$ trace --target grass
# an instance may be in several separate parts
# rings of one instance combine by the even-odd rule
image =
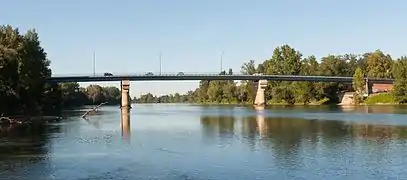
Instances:
[[[372,95],[368,97],[367,98],[364,102],[364,104],[369,105],[389,104],[398,104],[391,93],[382,93],[378,94]]]

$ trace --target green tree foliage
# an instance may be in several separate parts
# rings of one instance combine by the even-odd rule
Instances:
[[[78,83],[62,83],[58,85],[62,95],[62,107],[68,107],[86,105],[94,105],[106,102],[109,104],[120,104],[121,100],[121,93],[119,88],[111,86],[106,87],[102,87],[98,85],[90,85],[86,88],[80,87]]]
[[[255,63],[255,61],[254,60],[250,60],[249,62],[243,64],[241,68],[241,73],[245,75],[251,75],[255,74],[257,70],[255,66],[256,66]]]
[[[368,53],[365,54],[364,57],[366,65],[367,77],[387,78],[391,78],[392,76],[391,68],[392,68],[393,61],[390,55],[385,55],[382,51],[378,50],[376,50],[376,51]]]
[[[393,70],[393,75],[395,78],[395,82],[393,92],[394,99],[398,101],[400,103],[407,103],[407,57],[405,56],[403,56],[394,63]]]
[[[355,76],[355,83],[353,87],[357,92],[362,92],[364,88],[364,72],[369,72],[371,77],[380,77],[378,78],[392,77],[390,68],[393,62],[390,56],[378,51],[366,53],[362,56],[353,54],[335,55],[328,55],[321,58],[319,62],[315,56],[303,57],[301,53],[288,45],[284,45],[274,49],[272,57],[256,65],[255,61],[251,60],[243,64],[240,71],[242,74],[251,75],[258,73],[266,75],[296,75],[319,76],[343,76],[350,77]],[[253,103],[257,90],[257,82],[253,81],[242,81],[238,83],[231,81],[201,81],[197,89],[181,96],[180,101],[173,99],[174,95],[163,96],[157,97],[151,94],[143,95],[135,100],[140,103],[177,102],[214,103]],[[339,94],[350,89],[347,84],[335,83],[309,82],[273,82],[269,81],[265,92],[268,103],[307,104],[323,100],[328,100],[328,103],[335,103],[339,102]],[[401,69],[397,69],[399,76],[393,75],[399,79],[399,86],[400,92],[398,97],[402,103],[403,98],[406,91],[402,85],[404,82]],[[396,66],[407,67],[403,63]],[[169,99],[161,102],[160,99]],[[225,71],[220,74],[227,74]]]
[[[119,104],[121,94],[119,89],[114,87],[102,87],[95,84],[82,89],[77,83],[47,83],[46,79],[51,76],[50,62],[45,51],[41,46],[38,35],[35,30],[29,30],[24,34],[20,34],[19,30],[8,26],[0,26],[0,111],[3,115],[20,114],[36,114],[44,112],[53,112],[64,107],[88,104],[98,104],[104,102],[111,104]],[[393,94],[396,100],[402,103],[407,101],[406,93],[407,89],[406,84],[407,68],[406,57],[400,58],[394,65],[391,57],[379,50],[359,56],[351,54],[339,55],[330,55],[321,58],[319,62],[314,56],[305,57],[297,50],[287,45],[283,45],[274,49],[271,58],[257,64],[253,59],[243,64],[240,71],[244,74],[251,75],[258,73],[269,75],[349,76],[359,77],[364,72],[370,77],[388,78],[395,77],[396,81]],[[200,82],[198,88],[183,95],[177,94],[157,97],[149,93],[135,99],[136,102],[145,103],[168,103],[187,102],[210,103],[253,103],[257,89],[257,82],[247,81],[236,82],[231,80],[217,81],[205,81]],[[338,83],[294,82],[268,82],[266,90],[266,98],[269,102],[293,104],[297,103],[306,104],[323,99],[328,99],[332,102],[337,102],[339,93],[347,89],[345,85]],[[219,73],[223,75],[233,75],[232,69]],[[354,87],[358,90],[358,86]]]
[[[155,96],[150,93],[149,93],[142,95],[138,98],[133,98],[133,101],[136,103],[176,103],[195,102],[191,99],[188,99],[193,97],[193,95],[192,91],[186,94],[182,95],[181,95],[178,93],[173,94],[175,95],[168,95],[158,96],[160,97]]]
[[[19,30],[15,29],[10,26],[0,26],[0,98],[2,101],[0,107],[0,111],[4,114],[37,114],[46,108],[52,107],[52,105],[47,105],[46,96],[44,95],[51,95],[50,92],[57,92],[47,90],[46,79],[51,76],[51,71],[49,67],[50,63],[44,50],[41,46],[37,33],[33,30],[29,30],[24,34],[20,34]]]
[[[365,88],[364,89],[365,85],[364,74],[361,68],[357,68],[355,71],[353,78],[353,89],[355,90],[354,95],[353,94],[355,104],[358,104],[362,102],[363,98],[363,96]]]
[[[5,116],[12,115],[37,115],[45,113],[56,113],[64,107],[71,106],[75,106],[87,104],[97,104],[103,102],[107,102],[111,104],[119,104],[121,96],[120,90],[115,87],[101,87],[96,85],[92,85],[86,88],[80,88],[78,83],[64,83],[60,84],[54,83],[47,83],[47,78],[51,77],[50,61],[47,59],[47,55],[40,42],[39,37],[35,30],[29,30],[24,34],[20,34],[19,30],[9,26],[0,26],[0,114]]]
[[[283,45],[283,46],[275,48],[272,55],[271,59],[267,60],[262,64],[264,68],[264,74],[289,75],[300,75],[302,68],[302,54],[298,51],[293,48],[287,45]],[[271,91],[266,91],[266,99],[273,99],[274,101],[283,102],[291,104],[295,103],[294,91],[292,89],[295,85],[291,82],[268,82],[268,88]]]

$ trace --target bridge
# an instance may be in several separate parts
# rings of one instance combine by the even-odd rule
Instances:
[[[126,75],[113,75],[109,76],[99,75],[80,75],[58,76],[53,76],[48,79],[48,81],[53,82],[87,82],[110,81],[119,81],[123,80],[136,81],[172,81],[207,80],[249,80],[256,81],[260,80],[279,81],[296,81],[319,82],[329,82],[348,83],[352,83],[354,77],[327,76],[312,76],[290,75],[259,75],[261,74],[253,75],[236,74],[230,75],[208,74],[162,74],[158,75],[140,74],[128,74]],[[389,84],[393,84],[394,79],[375,78],[364,78],[371,83]]]
[[[67,75],[53,76],[48,78],[48,82],[60,83],[63,82],[87,82],[110,81],[121,81],[122,99],[122,107],[129,107],[130,105],[129,91],[130,81],[179,81],[202,80],[249,80],[258,82],[257,91],[255,102],[256,105],[264,105],[266,101],[265,102],[264,90],[267,85],[267,81],[295,81],[318,82],[334,82],[346,84],[352,84],[353,80],[353,77],[327,76],[312,76],[290,75],[267,75],[257,74],[253,75],[237,74],[227,75],[229,74],[209,73],[205,74],[191,73],[169,73],[156,75],[150,72],[145,74],[129,74],[115,75],[111,74],[77,75]],[[373,84],[393,84],[395,79],[375,78],[365,78],[367,94],[371,93]]]

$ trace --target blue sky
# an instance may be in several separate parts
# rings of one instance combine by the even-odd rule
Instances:
[[[84,0],[56,1],[52,0],[20,1],[3,1],[0,13],[0,24],[10,24],[21,29],[36,28],[40,36],[43,46],[52,62],[51,67],[54,74],[93,74],[92,56],[94,50],[96,53],[96,71],[100,73],[109,72],[116,74],[124,73],[159,72],[159,55],[162,51],[162,72],[218,72],[220,68],[220,54],[224,50],[223,67],[233,68],[235,72],[239,71],[241,64],[251,59],[259,62],[270,57],[274,47],[284,44],[288,44],[302,52],[305,56],[312,55],[319,57],[329,54],[360,53],[380,49],[395,56],[406,55],[407,10],[407,1],[402,0],[384,1],[326,0],[286,0],[282,1],[266,0],[133,0],[124,1]],[[131,82],[131,95],[136,95],[147,92],[158,94],[184,92],[197,86],[197,82]],[[113,85],[110,83],[98,83],[102,85]]]

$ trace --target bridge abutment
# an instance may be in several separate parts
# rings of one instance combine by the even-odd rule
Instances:
[[[266,86],[267,88],[267,80],[259,80],[258,83],[257,87],[257,91],[254,103],[255,106],[259,106],[263,107],[266,106],[265,91]]]
[[[131,108],[130,95],[129,93],[130,89],[130,81],[128,80],[122,80],[121,83],[121,108],[126,108],[130,109]]]
[[[373,93],[373,83],[370,83],[369,80],[366,80],[365,85],[365,91],[367,95],[368,96]]]

